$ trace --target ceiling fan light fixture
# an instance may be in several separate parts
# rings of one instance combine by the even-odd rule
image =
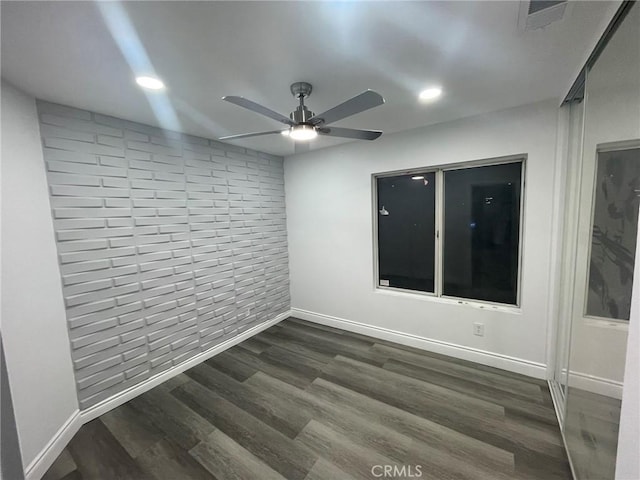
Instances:
[[[310,125],[301,124],[299,125],[293,126],[289,132],[289,137],[297,141],[308,141],[313,139],[317,137],[317,133],[315,127]]]

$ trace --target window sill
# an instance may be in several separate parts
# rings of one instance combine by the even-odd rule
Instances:
[[[439,297],[432,293],[405,290],[391,287],[375,286],[375,293],[385,295],[408,298],[431,302],[453,305],[465,306],[482,310],[522,315],[522,307],[471,300],[449,297]]]
[[[629,325],[629,321],[620,320],[586,316],[584,320],[585,325],[592,327],[601,328],[612,330],[619,330],[628,333]]]

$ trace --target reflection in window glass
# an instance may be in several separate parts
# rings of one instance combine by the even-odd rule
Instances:
[[[444,171],[444,236],[443,295],[516,305],[518,277],[521,185],[522,162]]]
[[[629,320],[638,223],[638,215],[640,184],[640,148],[613,151],[599,152],[598,156],[589,277],[589,285],[587,297],[587,315],[614,319]]]
[[[435,223],[435,172],[377,178],[378,219],[379,285],[434,293]]]

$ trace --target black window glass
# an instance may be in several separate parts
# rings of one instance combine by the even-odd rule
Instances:
[[[377,179],[378,211],[378,233],[379,285],[434,293],[435,272],[435,173],[431,172],[389,177],[381,177]]]
[[[522,162],[445,171],[444,180],[443,295],[509,304],[517,304],[521,184]]]

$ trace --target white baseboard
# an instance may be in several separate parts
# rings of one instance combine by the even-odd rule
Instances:
[[[25,468],[25,480],[40,480],[77,432],[82,425],[80,411],[76,410],[60,428],[47,444],[31,463]]]
[[[568,381],[570,388],[574,388],[609,397],[621,400],[622,398],[623,383],[621,382],[583,373],[580,372],[570,371]]]
[[[287,311],[270,320],[261,323],[245,331],[240,334],[217,345],[208,350],[188,359],[180,364],[151,377],[144,381],[112,396],[80,412],[82,424],[86,423],[119,406],[177,375],[226,350],[291,316],[291,311]]]
[[[464,346],[370,325],[305,310],[293,308],[290,316],[317,323],[401,344],[432,352],[450,356],[540,379],[546,379],[546,365],[544,364]]]

